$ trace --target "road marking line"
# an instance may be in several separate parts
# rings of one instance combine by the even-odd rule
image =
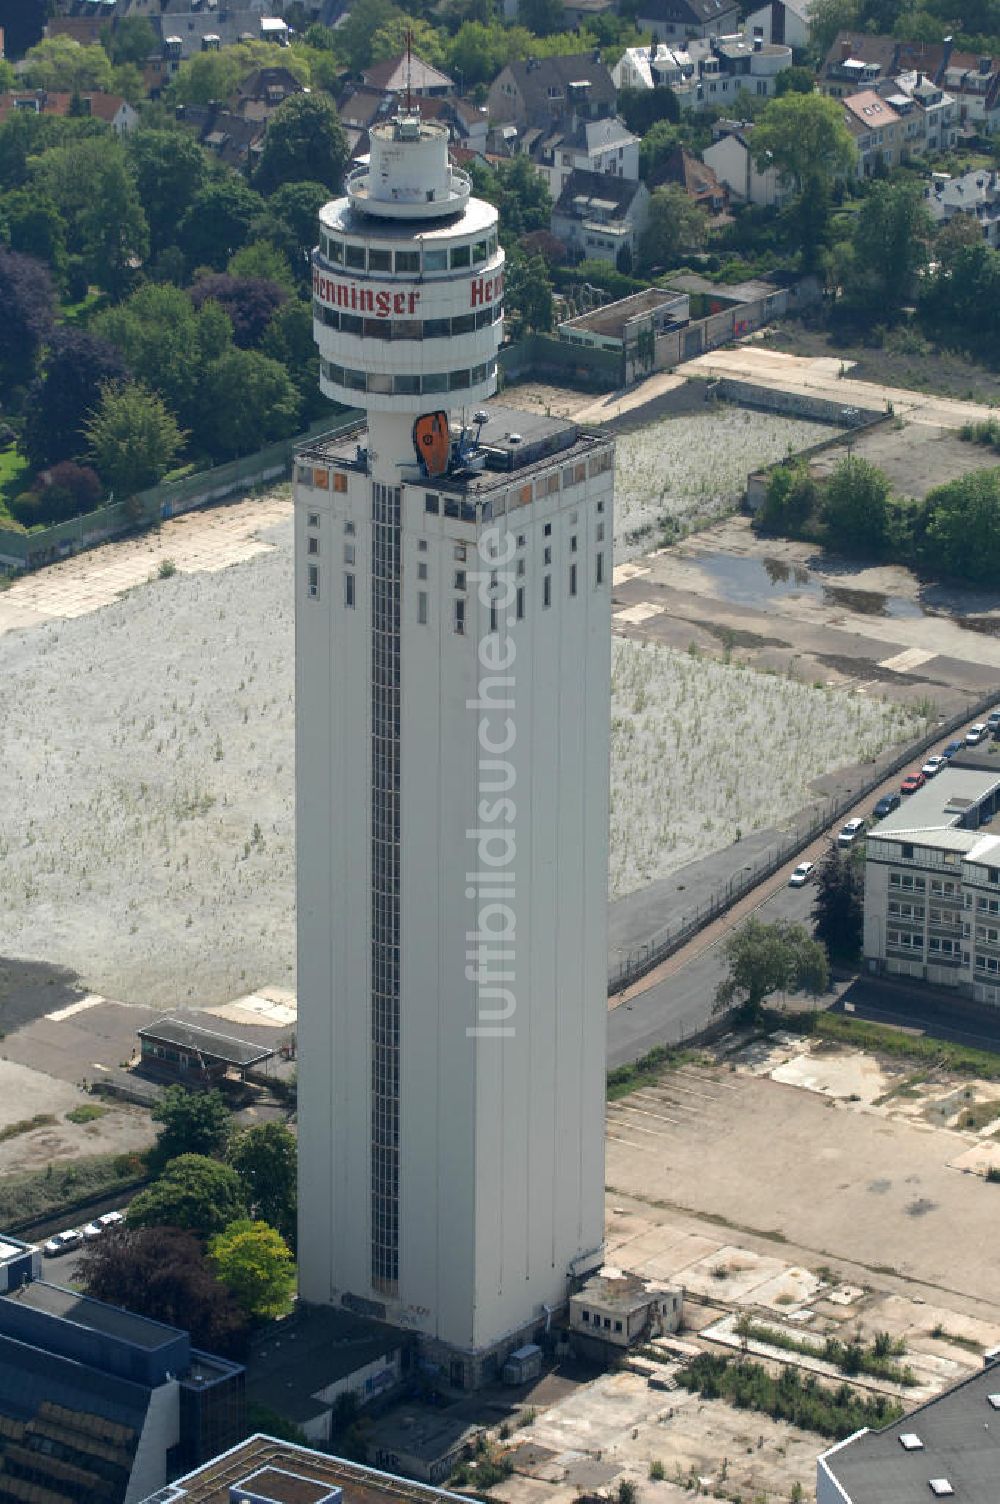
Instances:
[[[104,1003],[106,1000],[103,996],[95,994],[87,994],[84,998],[63,1008],[44,1015],[49,1021],[61,1022],[81,1012]]]

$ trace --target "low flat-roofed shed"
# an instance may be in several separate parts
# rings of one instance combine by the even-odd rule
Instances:
[[[208,1080],[219,1079],[233,1072],[243,1078],[248,1070],[274,1057],[276,1050],[249,1041],[204,1028],[172,1016],[165,1016],[138,1031],[143,1065],[174,1075],[179,1079]]]

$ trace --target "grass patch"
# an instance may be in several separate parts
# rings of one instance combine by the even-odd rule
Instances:
[[[988,1080],[1000,1080],[1000,1054],[929,1037],[906,1034],[893,1027],[869,1022],[858,1018],[826,1012],[813,1014],[784,1015],[780,1026],[862,1049],[916,1062],[930,1062],[939,1067]]]
[[[75,1124],[84,1124],[95,1121],[105,1115],[108,1111],[107,1107],[96,1104],[86,1103],[78,1106],[65,1114],[66,1120]]]
[[[85,297],[79,301],[61,304],[58,317],[60,322],[70,325],[86,326],[90,319],[110,301],[108,293],[95,288],[89,290]]]
[[[51,1114],[37,1114],[29,1119],[19,1120],[0,1129],[0,1142],[4,1142],[37,1129],[55,1124],[56,1118]]]
[[[26,488],[28,475],[31,467],[27,459],[13,443],[0,449],[0,523],[8,524],[15,522],[9,511],[9,502],[17,495]]]
[[[833,1439],[842,1439],[865,1427],[878,1431],[903,1414],[902,1408],[880,1395],[864,1400],[846,1382],[834,1390],[822,1384],[811,1374],[801,1375],[793,1369],[786,1368],[775,1378],[761,1364],[702,1354],[676,1376],[679,1385],[708,1399],[723,1398],[738,1409],[754,1410]]]
[[[703,1058],[698,1052],[689,1050],[672,1050],[664,1046],[656,1046],[635,1062],[614,1068],[607,1075],[607,1100],[616,1100],[632,1092],[655,1084],[666,1071],[678,1068],[685,1064],[700,1062]]]
[[[928,1335],[937,1340],[942,1340],[952,1345],[957,1345],[974,1354],[981,1357],[984,1350],[983,1344],[965,1336],[949,1332],[940,1323],[931,1329]]]
[[[148,1176],[142,1155],[131,1153],[87,1156],[64,1164],[49,1164],[46,1169],[5,1177],[0,1182],[0,1223],[13,1231],[49,1216],[53,1216],[90,1198],[143,1183]]]

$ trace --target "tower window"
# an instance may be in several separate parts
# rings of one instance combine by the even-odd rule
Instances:
[[[319,599],[320,593],[320,574],[318,565],[309,565],[307,577],[307,592],[310,599]]]
[[[448,262],[448,253],[446,249],[425,249],[424,254],[424,272],[447,270]]]
[[[467,556],[467,546],[463,543],[458,543],[454,545],[454,557],[456,561],[465,561]]]
[[[466,571],[462,569],[455,571],[454,582],[454,588],[458,591],[466,591]]]
[[[420,251],[396,251],[395,256],[395,269],[397,273],[404,272],[420,272]]]
[[[577,567],[576,563],[571,563],[569,573],[569,592],[570,596],[576,596],[577,592]]]
[[[439,510],[439,498],[437,494],[431,493],[427,493],[425,497],[425,512],[433,514],[438,514]]]
[[[543,607],[548,608],[551,604],[551,576],[546,574],[543,578]]]
[[[345,244],[345,265],[350,268],[359,269],[365,269],[365,247]]]
[[[347,572],[344,577],[345,584],[344,603],[347,608],[354,609],[356,593],[355,586],[355,574]]]
[[[543,563],[550,566],[552,553],[551,546],[546,546],[543,551]]]
[[[570,549],[571,553],[575,553],[577,550],[578,543],[576,535],[572,535],[570,541]]]
[[[425,561],[418,562],[418,578],[425,581],[428,577],[428,567]]]
[[[524,586],[518,586],[516,592],[516,620],[523,620],[525,615],[525,590]]]
[[[319,541],[318,537],[313,536],[309,536],[307,542],[307,551],[309,555],[318,555],[320,551]]]
[[[329,259],[336,264],[343,264],[344,251],[343,242],[331,238],[329,241],[328,251]]]
[[[354,565],[356,561],[356,549],[354,543],[349,543],[344,545],[344,563],[350,565]]]
[[[311,528],[318,528],[320,524],[320,515],[317,513],[309,513],[307,517],[307,525]]]
[[[544,532],[544,536],[547,537],[551,536],[552,530],[552,523],[546,523],[543,530]]]
[[[595,585],[598,586],[602,585],[604,581],[604,555],[603,551],[599,551],[596,555],[595,560]]]
[[[454,602],[454,630],[459,635],[464,635],[465,629],[465,621],[466,603],[464,599],[456,599]]]
[[[603,522],[596,525],[596,541],[600,542],[604,541],[605,535],[605,526]]]
[[[371,248],[368,253],[368,269],[372,271],[390,271],[392,266],[392,255],[391,251]]]
[[[471,265],[471,247],[467,245],[452,248],[451,253],[450,264],[453,269],[467,267]]]
[[[428,618],[428,595],[426,591],[420,591],[418,594],[418,610],[417,615],[419,624],[427,624]]]
[[[344,524],[344,533],[348,536],[354,536],[356,531],[354,521],[347,520]]]

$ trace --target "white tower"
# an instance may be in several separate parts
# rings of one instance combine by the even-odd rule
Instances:
[[[451,1382],[475,1385],[567,1296],[569,1278],[599,1260],[603,1233],[612,444],[569,423],[498,408],[464,421],[495,390],[504,269],[494,208],[471,197],[468,177],[449,166],[446,129],[406,113],[371,130],[371,165],[350,174],[346,195],[322,208],[312,287],[323,391],[367,411],[367,425],[346,442],[319,444],[296,458],[296,526],[300,1296],[309,1303],[342,1304],[422,1333],[425,1357],[445,1363]]]

